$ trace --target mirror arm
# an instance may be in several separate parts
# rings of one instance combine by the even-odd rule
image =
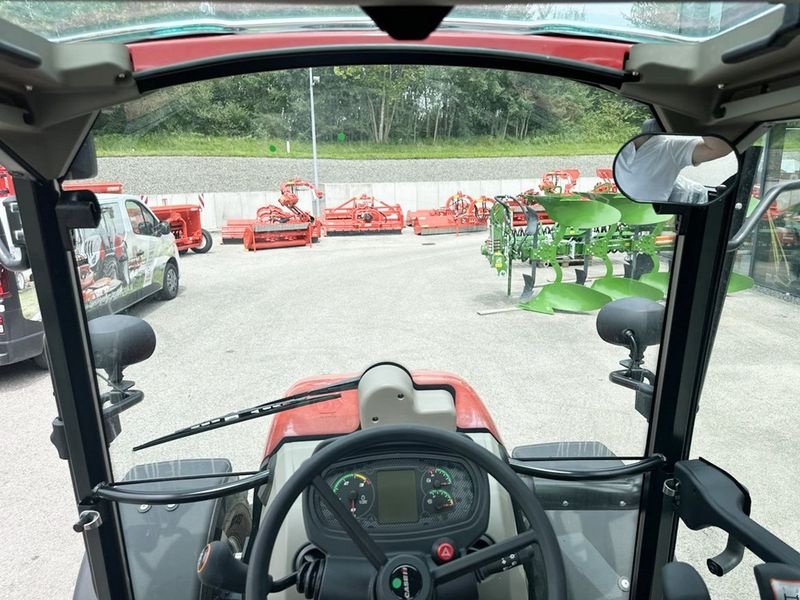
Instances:
[[[24,243],[24,236],[19,211],[18,203],[12,196],[2,201],[3,208],[6,212],[9,229],[9,235],[13,240],[13,244],[19,249],[20,257],[16,257],[13,250],[9,245],[3,233],[2,225],[0,225],[0,265],[13,272],[24,271],[31,268]]]
[[[737,250],[754,229],[757,223],[770,206],[777,198],[781,194],[787,191],[791,191],[800,189],[800,180],[794,180],[780,183],[772,187],[765,193],[752,213],[746,219],[739,231],[729,240],[726,251],[731,252]]]
[[[25,271],[30,268],[27,258],[27,255],[21,247],[21,256],[17,259],[11,250],[7,245],[5,240],[0,235],[0,265],[13,272]]]

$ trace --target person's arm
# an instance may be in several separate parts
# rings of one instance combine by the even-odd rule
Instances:
[[[729,144],[723,140],[715,137],[703,137],[702,142],[695,147],[692,156],[692,161],[694,166],[723,157],[731,152],[731,148]]]

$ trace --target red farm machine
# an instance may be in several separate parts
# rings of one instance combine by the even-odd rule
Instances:
[[[148,204],[149,208],[159,220],[168,222],[175,239],[178,250],[182,255],[189,250],[201,254],[208,252],[212,248],[213,240],[211,234],[201,227],[201,211],[204,206],[204,199],[201,193],[198,197],[199,205],[189,204],[163,205],[157,206]]]
[[[614,194],[618,193],[618,189],[613,177],[613,172],[611,168],[596,168],[596,175],[599,180],[595,185],[592,191],[595,193],[610,193]]]
[[[544,195],[567,195],[572,193],[575,186],[580,175],[580,171],[576,169],[565,169],[546,172],[542,178],[539,188]]]
[[[366,194],[350,198],[344,203],[334,208],[324,210],[325,227],[327,235],[395,233],[401,233],[405,223],[401,205],[390,205],[381,201],[376,201],[374,197]]]
[[[257,210],[256,218],[251,220],[229,220],[222,229],[223,243],[237,243],[240,239],[247,250],[256,250],[309,245],[322,236],[322,223],[299,206],[299,193],[310,191],[317,200],[324,195],[312,184],[304,180],[294,179],[282,183],[280,187],[281,194],[278,200],[279,205],[265,205]]]
[[[415,235],[426,235],[480,231],[486,230],[491,208],[494,204],[494,199],[482,195],[477,200],[462,192],[458,192],[446,200],[445,207],[435,209],[417,210],[409,213]]]

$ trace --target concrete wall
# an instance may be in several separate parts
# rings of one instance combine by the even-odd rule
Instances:
[[[320,185],[325,197],[320,203],[320,208],[338,206],[354,196],[368,194],[388,204],[401,204],[404,214],[409,210],[443,207],[448,197],[460,191],[475,197],[481,196],[514,195],[539,185],[541,179],[509,179],[503,180],[412,182],[360,184],[348,183]],[[267,204],[277,204],[279,191],[261,191],[257,192],[219,192],[203,194],[205,208],[202,213],[203,228],[213,231],[219,230],[226,220],[234,218],[254,218],[258,208]],[[171,194],[146,197],[148,204],[155,205],[198,203],[199,192],[188,194]],[[599,181],[596,177],[579,178],[577,189],[581,191],[590,190]],[[309,194],[300,197],[300,207],[309,212],[314,212]]]

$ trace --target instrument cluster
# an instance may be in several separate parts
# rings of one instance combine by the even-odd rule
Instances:
[[[389,531],[415,529],[427,530],[458,523],[469,519],[473,513],[476,485],[467,465],[459,460],[432,456],[428,457],[402,457],[378,458],[335,466],[323,475],[338,499],[367,530]],[[315,502],[316,513],[322,525],[331,528],[341,528],[331,510],[317,494]]]

